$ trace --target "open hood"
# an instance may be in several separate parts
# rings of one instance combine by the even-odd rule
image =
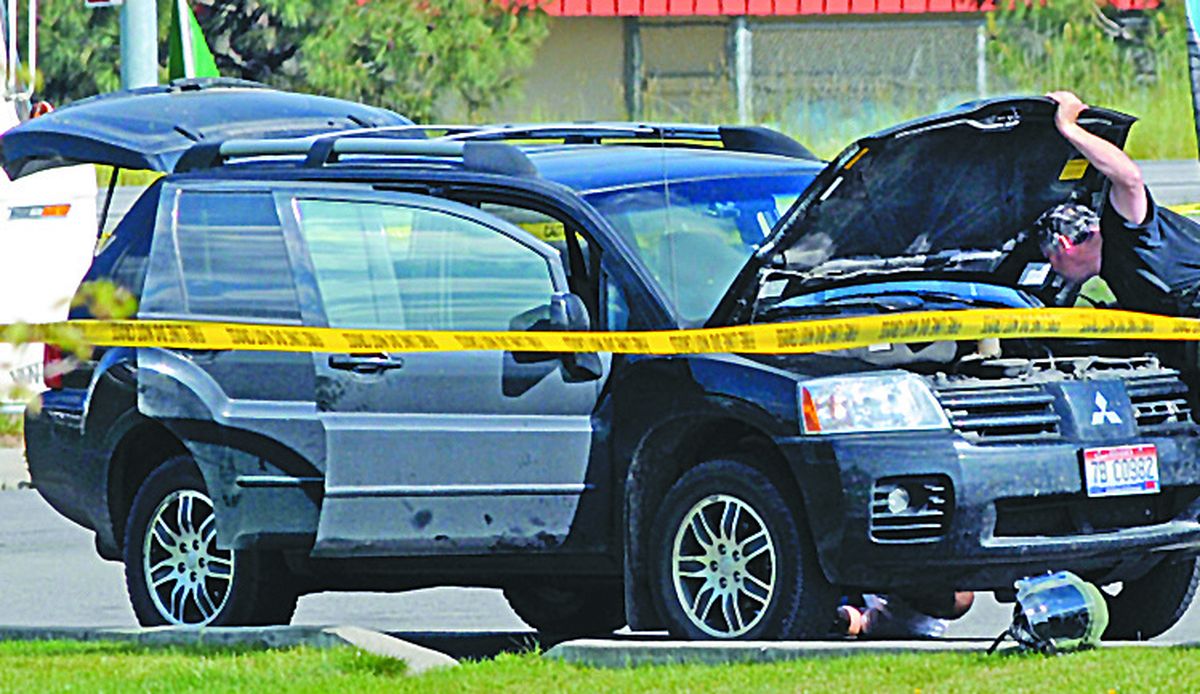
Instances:
[[[1055,102],[1045,97],[988,99],[966,104],[951,111],[915,120],[858,140],[839,155],[812,182],[739,274],[708,324],[726,324],[757,299],[766,270],[775,269],[818,279],[845,261],[928,257],[965,251],[998,252],[1051,205],[1071,199],[1098,205],[1105,181],[1057,131],[1054,124]],[[1101,109],[1088,109],[1079,120],[1086,129],[1121,147],[1135,118]]]
[[[9,176],[14,179],[40,170],[78,163],[106,164],[121,168],[170,172],[184,151],[197,143],[218,141],[234,137],[292,137],[352,128],[412,124],[407,118],[387,110],[338,99],[273,90],[257,83],[228,79],[191,79],[166,85],[104,94],[75,102],[44,116],[26,122],[0,136],[0,160]]]

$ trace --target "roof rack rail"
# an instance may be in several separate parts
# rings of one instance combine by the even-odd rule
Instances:
[[[174,171],[183,172],[220,166],[230,159],[275,156],[305,156],[305,166],[314,167],[336,162],[339,156],[346,154],[425,157],[460,160],[467,170],[508,175],[537,176],[537,170],[527,156],[509,141],[557,141],[567,144],[603,144],[617,139],[623,144],[659,144],[676,147],[721,147],[727,150],[819,161],[816,155],[797,141],[777,131],[761,126],[709,125],[620,122],[579,122],[575,123],[509,124],[490,126],[451,125],[410,125],[355,129],[302,138],[230,140],[194,145],[179,160]]]
[[[370,155],[458,160],[464,168],[476,172],[523,176],[538,176],[538,171],[526,155],[514,146],[501,142],[482,142],[408,138],[372,137],[364,136],[368,131],[353,131],[353,136],[342,133],[295,139],[258,139],[232,140],[193,146],[180,159],[175,168],[178,173],[221,166],[232,159],[283,156],[304,157],[303,166],[313,168],[335,163],[342,155]]]
[[[456,132],[449,132],[440,139],[476,141],[509,140],[554,140],[569,144],[603,144],[605,140],[642,140],[674,146],[694,146],[698,143],[711,143],[729,150],[782,156],[812,160],[819,160],[813,152],[796,140],[775,130],[761,126],[678,124],[625,122],[573,122],[567,123],[524,124],[506,124],[473,128],[463,128]]]

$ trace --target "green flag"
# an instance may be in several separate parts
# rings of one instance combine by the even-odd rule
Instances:
[[[199,24],[186,0],[173,0],[171,26],[169,41],[168,72],[169,79],[189,77],[219,77],[220,75],[211,52],[205,40]]]

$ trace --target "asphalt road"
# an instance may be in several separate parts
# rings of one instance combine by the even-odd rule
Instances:
[[[60,516],[33,490],[0,491],[0,625],[25,626],[98,626],[131,627],[137,625],[126,596],[122,564],[101,560],[94,551],[91,533]],[[451,631],[484,632],[529,630],[508,607],[502,595],[495,590],[443,588],[393,595],[362,593],[322,594],[303,597],[292,623],[315,625],[347,624],[387,631]]]
[[[93,550],[91,534],[55,513],[34,490],[0,491],[0,625],[23,626],[137,626],[125,594],[122,565],[100,559]],[[293,623],[309,625],[357,625],[391,633],[446,632],[481,637],[501,632],[510,641],[535,635],[511,612],[499,591],[484,589],[438,588],[399,594],[353,593],[328,593],[302,597]],[[947,636],[958,638],[992,638],[1007,625],[1011,609],[982,594],[975,608],[963,619],[951,624]],[[1177,626],[1161,637],[1164,641],[1200,640],[1200,609],[1194,606]]]
[[[1176,161],[1151,161],[1139,162],[1142,168],[1144,177],[1154,196],[1160,204],[1169,205],[1200,202],[1200,162],[1193,160],[1178,160]]]

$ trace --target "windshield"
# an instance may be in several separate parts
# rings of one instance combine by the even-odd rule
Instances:
[[[584,196],[603,214],[644,263],[684,322],[693,323],[706,320],[750,256],[813,178],[811,174],[730,177],[667,182],[605,190]]]

